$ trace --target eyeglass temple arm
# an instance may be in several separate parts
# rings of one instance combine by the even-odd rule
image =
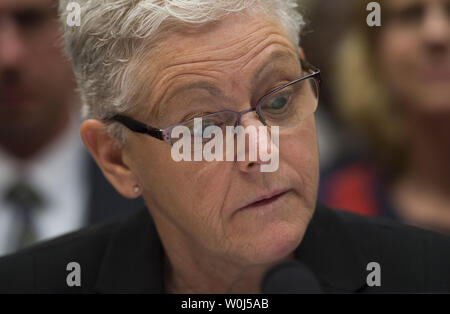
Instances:
[[[320,86],[322,80],[320,72],[321,72],[320,69],[310,63],[304,59],[300,59],[301,65],[303,69],[308,71],[312,71],[311,77],[312,75],[318,82]]]
[[[122,124],[132,131],[140,133],[149,135],[160,140],[165,140],[163,136],[163,131],[146,125],[146,124],[140,122],[126,116],[120,115],[114,115],[110,120],[118,122]]]
[[[320,73],[320,69],[310,63],[304,59],[300,59],[301,64],[303,69],[312,71],[314,73]]]

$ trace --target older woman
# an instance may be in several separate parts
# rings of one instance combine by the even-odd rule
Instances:
[[[215,162],[175,162],[171,157],[170,144],[136,132],[124,133],[123,126],[112,124],[109,129],[122,140],[121,145],[105,131],[105,120],[119,113],[159,129],[163,129],[206,114],[225,110],[244,111],[274,89],[311,73],[301,69],[299,59],[303,54],[298,47],[298,31],[303,23],[300,15],[290,7],[294,3],[287,1],[263,1],[247,9],[248,1],[196,1],[158,5],[152,1],[144,1],[133,8],[130,0],[102,6],[87,4],[84,25],[79,29],[69,29],[67,41],[85,101],[85,110],[89,119],[82,125],[81,133],[83,140],[109,180],[124,196],[132,198],[142,194],[153,218],[166,251],[170,269],[168,283],[171,291],[200,291],[225,292],[245,266],[271,263],[290,254],[299,245],[314,210],[318,180],[317,149],[313,113],[315,106],[293,126],[281,131],[279,152],[280,166],[276,173],[261,173],[259,161]],[[241,117],[241,125],[263,125],[256,113],[252,111]],[[284,101],[293,88],[288,88],[270,98],[269,102]],[[283,126],[283,114],[273,121]],[[295,103],[296,110],[301,111],[301,103]],[[93,62],[87,65],[84,61],[91,58]],[[267,108],[269,118],[273,109]]]
[[[80,291],[116,291],[194,293],[259,292],[262,277],[270,266],[285,259],[295,259],[309,265],[325,291],[356,291],[362,289],[385,289],[380,291],[414,290],[450,290],[449,270],[436,268],[440,273],[425,276],[431,286],[425,286],[422,275],[413,281],[397,282],[394,275],[412,252],[422,257],[404,273],[419,271],[423,261],[433,261],[438,253],[449,252],[450,239],[412,229],[403,230],[395,225],[378,222],[371,223],[354,216],[321,208],[315,211],[318,180],[318,156],[313,115],[318,103],[319,71],[307,63],[298,44],[303,19],[295,9],[295,2],[286,0],[232,1],[82,1],[82,27],[66,27],[66,43],[82,94],[86,119],[81,128],[82,139],[112,185],[126,198],[144,197],[148,208],[125,220],[78,233],[0,261],[0,276],[6,276],[9,289],[32,289],[37,286],[39,291],[67,291],[78,288],[67,272],[49,272],[71,262],[67,269],[85,268]],[[192,131],[187,141],[207,145],[204,136],[209,127],[268,127],[272,138],[279,129],[279,145],[270,147],[279,155],[279,168],[273,172],[264,172],[260,169],[267,161],[260,155],[255,161],[248,157],[253,143],[262,146],[263,138],[249,136],[244,158],[231,161],[174,161],[171,147],[179,140],[172,132],[177,125]],[[385,286],[367,287],[367,264],[374,262],[386,263]],[[38,282],[22,285],[6,268],[24,267],[35,273]],[[435,239],[436,250],[418,248],[415,242],[425,237]],[[33,269],[29,261],[17,262],[32,256],[37,263]],[[195,118],[202,118],[201,133],[194,123]]]

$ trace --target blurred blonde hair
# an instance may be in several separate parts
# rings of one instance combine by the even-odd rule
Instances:
[[[337,49],[334,67],[333,90],[336,101],[336,109],[339,116],[350,128],[358,132],[368,144],[370,152],[374,154],[375,159],[380,162],[381,166],[394,173],[398,173],[405,161],[406,139],[401,108],[393,102],[389,93],[389,88],[385,85],[377,68],[376,53],[377,37],[384,27],[369,27],[366,22],[366,18],[369,13],[366,9],[367,4],[371,1],[366,0],[355,2],[353,17],[353,24],[344,37]],[[383,8],[383,1],[379,1]],[[382,18],[386,15],[382,11]]]

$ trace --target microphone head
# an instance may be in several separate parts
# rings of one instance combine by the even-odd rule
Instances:
[[[312,272],[303,263],[296,261],[286,261],[276,265],[266,273],[262,281],[262,293],[267,294],[312,294],[321,293],[321,288],[319,283]]]

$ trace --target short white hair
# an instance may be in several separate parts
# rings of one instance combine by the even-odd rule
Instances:
[[[298,5],[296,0],[79,0],[75,1],[81,8],[81,25],[77,27],[67,26],[67,5],[72,0],[60,0],[60,11],[63,24],[66,51],[72,62],[82,101],[82,110],[84,118],[105,119],[117,113],[129,112],[138,102],[140,87],[136,79],[135,71],[140,68],[139,65],[151,48],[164,33],[179,26],[188,25],[197,26],[222,19],[228,15],[250,9],[260,10],[275,19],[286,32],[295,47],[299,44],[301,31],[304,24],[304,19],[297,9]],[[112,124],[109,131],[123,142],[125,140],[123,129],[116,124]]]

